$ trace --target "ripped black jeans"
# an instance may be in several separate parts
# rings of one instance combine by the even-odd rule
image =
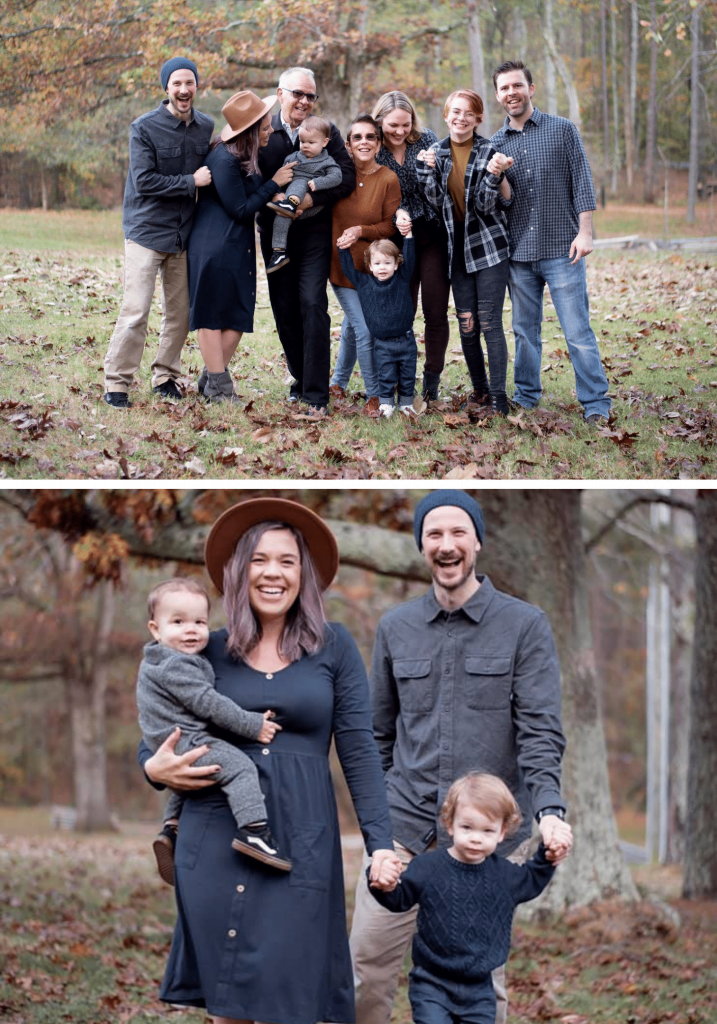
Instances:
[[[503,307],[509,274],[509,259],[504,260],[492,267],[470,273],[466,272],[462,243],[462,232],[456,230],[451,281],[462,346],[474,393],[481,394],[488,392],[496,398],[505,398],[508,355],[507,345],[502,319]],[[488,359],[489,379],[487,375],[480,337],[481,332],[485,339]]]

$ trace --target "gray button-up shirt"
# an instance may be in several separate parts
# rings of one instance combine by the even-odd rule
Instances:
[[[506,175],[514,191],[513,203],[507,208],[508,228],[512,260],[526,262],[567,256],[572,242],[579,230],[579,213],[596,209],[591,171],[579,132],[572,122],[564,118],[546,114],[536,108],[521,130],[511,128],[507,117],[503,126],[493,135],[491,142],[497,151],[514,158],[514,163]]]
[[[495,589],[487,576],[479,576],[480,588],[462,607],[449,613],[437,602],[433,589],[419,599],[401,605],[384,615],[379,623],[372,661],[371,688],[374,729],[384,769],[395,838],[415,854],[425,849],[435,837],[439,810],[452,781],[471,770],[499,775],[513,791],[524,817],[520,830],[501,845],[500,853],[507,853],[530,835],[532,815],[547,807],[566,808],[560,794],[560,764],[565,745],[560,716],[560,672],[554,641],[546,615],[538,608]]]
[[[177,118],[169,111],[166,99],[154,110],[142,115],[131,124],[129,146],[130,160],[123,205],[123,231],[125,237],[146,248],[162,252],[177,252],[186,248],[195,208],[195,189],[194,172],[205,164],[214,125],[211,118],[194,109],[189,123]]]

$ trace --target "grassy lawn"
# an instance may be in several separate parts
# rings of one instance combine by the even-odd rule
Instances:
[[[169,947],[174,916],[173,892],[155,876],[148,826],[133,826],[119,835],[92,837],[47,832],[45,814],[6,811],[0,811],[0,1018],[7,1024],[117,1024],[145,1024],[166,1019],[169,1010],[155,998]],[[679,871],[640,867],[636,879],[645,892],[668,902],[680,913],[680,928],[674,926],[648,902],[632,909],[608,904],[570,913],[558,922],[516,925],[508,974],[512,1023],[540,1022],[571,1024],[663,1024],[711,1024],[717,1017],[717,904],[690,904],[679,899]],[[405,978],[396,1003],[393,1024],[410,1024]],[[352,893],[361,853],[352,846],[346,853],[347,890]],[[171,1012],[175,1024],[194,1024],[204,1018],[200,1010]]]
[[[334,405],[329,420],[317,425],[285,402],[289,379],[270,309],[264,274],[260,274],[254,334],[245,336],[232,365],[240,406],[208,406],[196,395],[195,382],[202,363],[193,334],[183,356],[187,398],[177,406],[157,399],[150,390],[149,365],[159,326],[159,306],[151,313],[147,352],[131,395],[134,407],[126,413],[108,408],[102,400],[102,363],[122,295],[121,233],[118,213],[30,213],[4,211],[0,263],[0,476],[10,479],[263,479],[270,477],[300,479],[713,479],[717,474],[717,351],[714,328],[717,317],[717,255],[599,251],[588,260],[593,321],[610,384],[614,412],[609,426],[598,430],[585,426],[563,337],[549,298],[545,308],[542,404],[538,409],[501,420],[482,418],[466,406],[468,379],[454,321],[439,405],[413,419],[373,420],[362,415],[361,378],[355,372],[348,401]],[[336,356],[341,313],[330,292],[333,362]],[[510,304],[506,303],[505,320],[511,357]],[[424,329],[420,315],[415,324],[418,338]],[[419,375],[424,354],[419,343]]]

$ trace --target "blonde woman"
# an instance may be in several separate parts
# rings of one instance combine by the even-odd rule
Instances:
[[[424,196],[417,174],[417,155],[439,141],[431,129],[423,128],[412,102],[402,91],[390,91],[381,96],[373,108],[373,116],[382,128],[383,142],[376,161],[389,168],[397,175],[401,188],[401,205],[396,215],[396,224],[399,229],[411,224],[415,245],[415,265],[410,284],[414,315],[417,311],[419,288],[425,324],[425,361],[423,377],[423,396],[428,400],[436,400],[449,338],[449,326],[447,313],[450,288],[448,266],[448,246],[446,233],[441,218]]]

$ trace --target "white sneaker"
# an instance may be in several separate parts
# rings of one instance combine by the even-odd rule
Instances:
[[[379,404],[379,410],[384,417],[389,418],[393,415],[394,409],[394,405],[384,404]]]
[[[414,411],[413,405],[400,405],[400,411],[406,416],[410,418],[411,414],[415,412]]]

